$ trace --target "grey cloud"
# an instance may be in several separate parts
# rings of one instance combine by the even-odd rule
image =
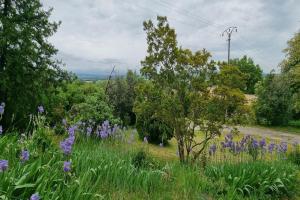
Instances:
[[[179,45],[196,50],[204,48],[208,49],[216,60],[226,60],[226,38],[219,36],[225,28],[233,25],[238,26],[238,33],[234,34],[232,40],[232,57],[239,57],[246,54],[253,58],[255,62],[261,65],[265,73],[276,67],[284,57],[282,51],[286,46],[286,42],[300,28],[300,5],[298,0],[253,0],[249,1],[237,0],[228,0],[224,1],[218,0],[188,0],[184,1],[176,0],[154,0],[150,1],[144,0],[69,0],[42,0],[46,8],[51,7],[55,8],[51,19],[62,21],[62,25],[57,33],[51,38],[51,42],[60,50],[60,55],[66,64],[67,69],[75,71],[105,73],[110,70],[114,64],[119,66],[120,70],[133,69],[139,69],[140,62],[146,54],[146,39],[142,25],[143,21],[149,19],[155,19],[156,15],[164,15],[168,17],[171,26],[175,28],[178,36]]]

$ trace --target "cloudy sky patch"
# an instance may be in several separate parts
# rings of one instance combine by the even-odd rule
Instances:
[[[240,57],[245,54],[253,58],[256,63],[260,64],[266,74],[273,69],[277,69],[278,64],[284,57],[282,51],[286,46],[286,41],[294,35],[300,28],[300,4],[298,0],[254,0],[248,1],[238,0],[164,0],[62,0],[41,0],[46,8],[54,7],[52,20],[63,21],[58,31],[50,40],[59,50],[58,57],[62,59],[67,69],[77,73],[105,73],[109,73],[115,64],[120,74],[129,69],[139,69],[141,60],[146,56],[146,38],[142,24],[144,20],[155,19],[157,15],[167,16],[171,26],[176,29],[179,45],[185,48],[189,48],[195,51],[205,48],[212,53],[213,59],[218,60],[227,60],[227,49],[226,38],[220,36],[228,26],[238,26],[238,32],[233,34],[231,57]]]

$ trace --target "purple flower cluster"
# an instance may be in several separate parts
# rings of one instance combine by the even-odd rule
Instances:
[[[73,145],[75,141],[75,137],[74,135],[70,135],[70,136],[61,142],[60,143],[60,147],[63,151],[65,155],[67,155],[71,154],[72,148]]]
[[[91,136],[92,132],[92,128],[91,127],[87,127],[86,132],[87,136]]]
[[[30,198],[30,200],[40,200],[40,195],[39,197],[38,193],[33,194]]]
[[[224,141],[221,142],[221,151],[228,149],[230,153],[231,152],[235,154],[240,154],[238,153],[244,152],[252,154],[255,152],[253,151],[260,152],[262,156],[263,154],[267,152],[271,154],[276,151],[280,154],[284,154],[287,152],[288,146],[286,142],[282,142],[278,145],[272,142],[268,144],[267,143],[265,137],[260,140],[258,140],[248,135],[245,136],[239,141],[234,142],[232,134],[227,134],[225,137]],[[213,145],[209,147],[209,153],[210,155],[214,155],[214,151],[215,149],[214,145]]]
[[[71,171],[71,162],[69,161],[65,161],[63,167],[64,172],[68,172]]]
[[[234,143],[232,134],[227,134],[225,137],[225,141],[223,142],[221,142],[221,146],[223,151],[227,148],[231,152],[235,154],[239,153],[244,150],[244,147],[248,140],[248,137],[244,137],[240,142],[235,142]]]
[[[217,148],[216,144],[212,144],[209,148],[209,154],[210,156],[215,155]]]
[[[109,121],[107,120],[103,122],[101,126],[98,126],[98,127],[96,131],[96,135],[102,139],[105,139],[109,137],[114,135],[117,131],[118,127],[119,126],[115,125],[112,127],[110,125]]]
[[[281,142],[278,146],[277,151],[278,149],[278,153],[286,153],[287,151],[287,143],[285,142]]]
[[[274,143],[270,143],[268,146],[268,151],[271,155],[277,148],[277,145]]]
[[[38,112],[39,114],[43,114],[44,112],[44,108],[41,104],[39,107],[38,105]]]
[[[22,150],[21,155],[21,161],[24,162],[29,160],[30,153],[28,153],[30,152],[26,150]]]
[[[0,160],[0,172],[3,172],[7,170],[8,168],[8,160]]]
[[[4,113],[5,107],[5,103],[3,101],[0,105],[0,115],[2,116]]]

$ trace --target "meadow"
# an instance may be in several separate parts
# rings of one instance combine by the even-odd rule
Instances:
[[[93,133],[81,122],[71,124],[65,121],[65,134],[57,135],[47,124],[44,115],[40,114],[34,119],[35,129],[33,134],[23,133],[20,138],[17,133],[13,132],[0,137],[0,193],[0,199],[35,199],[35,194],[41,199],[155,199],[297,199],[299,195],[299,164],[291,155],[299,150],[298,144],[286,144],[280,141],[273,142],[259,138],[251,140],[251,144],[257,143],[257,147],[251,154],[249,150],[244,150],[231,144],[241,145],[250,136],[234,135],[227,133],[213,140],[207,151],[206,157],[193,165],[183,165],[178,162],[175,140],[171,140],[169,144],[165,146],[154,145],[139,139],[136,130],[111,126],[107,120],[102,124],[99,133]],[[2,162],[7,161],[7,166]]]

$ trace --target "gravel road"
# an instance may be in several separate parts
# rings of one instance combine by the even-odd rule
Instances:
[[[276,140],[281,140],[285,141],[289,143],[293,143],[296,142],[300,143],[300,135],[293,134],[280,131],[277,131],[266,128],[252,127],[247,127],[239,126],[237,127],[242,134],[248,135],[259,136],[268,138]]]

